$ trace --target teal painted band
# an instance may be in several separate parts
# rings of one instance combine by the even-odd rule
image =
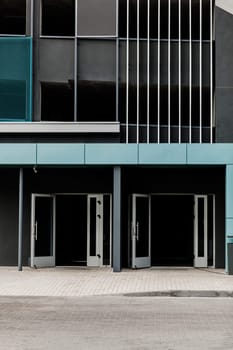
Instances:
[[[152,144],[146,145],[138,144],[80,144],[67,144],[61,143],[51,144],[34,144],[23,144],[32,149],[35,147],[35,156],[39,163],[41,158],[42,153],[46,164],[50,164],[65,165],[67,162],[71,165],[133,165],[139,166],[148,165],[154,166],[161,165],[171,166],[194,165],[186,161],[186,145],[156,145]],[[227,173],[227,186],[233,195],[233,165],[227,163],[226,156],[224,162],[219,162],[219,153],[218,151],[216,160],[214,159],[217,149],[223,151],[222,144],[216,144],[211,155],[212,162],[197,162],[195,165],[207,166],[211,165],[218,166],[227,166],[226,175]],[[230,196],[226,206],[230,208],[227,213],[228,218],[233,218],[233,201]],[[198,160],[198,155],[202,160],[205,149],[205,145],[203,145],[203,153],[201,147],[198,147],[198,151],[192,148],[192,152],[195,153],[195,159]],[[228,149],[230,153],[228,159],[233,158],[233,143]],[[5,150],[6,155],[11,144],[1,144]],[[7,166],[7,157],[4,158]],[[17,155],[17,146],[15,150]],[[18,163],[20,165],[20,157]],[[231,201],[232,205],[228,205]],[[211,153],[209,148],[208,153]],[[191,150],[188,151],[190,155]],[[0,159],[1,162],[1,154]]]

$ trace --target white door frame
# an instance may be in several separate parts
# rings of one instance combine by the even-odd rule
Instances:
[[[131,226],[132,248],[132,268],[143,268],[150,267],[151,265],[151,196],[148,194],[132,194],[132,222]],[[149,245],[148,249],[149,255],[145,257],[136,257],[136,241],[138,240],[139,230],[139,223],[136,222],[136,209],[137,211],[136,204],[136,199],[140,197],[143,198],[148,198],[148,208],[149,212],[148,219],[148,227],[149,233],[148,231],[149,239]]]
[[[89,266],[98,267],[103,266],[103,198],[103,194],[89,194],[87,197],[87,266]],[[91,257],[90,252],[90,230],[91,226],[90,219],[91,221],[90,212],[90,203],[92,198],[95,198],[97,203],[96,208],[96,255]]]
[[[194,267],[208,267],[208,221],[207,223],[208,213],[207,207],[208,199],[208,195],[195,195],[194,198],[195,203],[194,216]],[[198,253],[198,205],[198,201],[200,198],[204,199],[204,256],[199,258]]]
[[[30,266],[33,267],[55,267],[55,251],[56,241],[55,243],[56,235],[56,196],[51,194],[37,194],[33,193],[31,196],[31,249]],[[53,245],[52,249],[53,253],[52,256],[44,257],[35,257],[35,241],[37,238],[37,226],[35,214],[36,204],[36,198],[40,198],[38,197],[48,198],[52,198],[53,200],[53,209],[52,218],[51,218],[53,222]]]

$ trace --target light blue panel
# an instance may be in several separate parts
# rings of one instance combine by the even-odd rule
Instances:
[[[138,146],[135,144],[85,144],[85,164],[107,164],[112,165],[112,164],[116,165],[127,164],[137,164],[138,160]]]
[[[185,164],[186,162],[186,144],[140,144],[139,147],[139,164]]]
[[[226,168],[226,206],[226,218],[233,218],[233,165],[227,165]]]
[[[84,165],[84,144],[37,144],[37,165],[52,165],[54,164],[59,165]]]
[[[233,240],[233,218],[228,219],[227,217],[226,219],[226,237],[227,239],[231,239]],[[228,236],[232,236],[232,237],[228,237]]]
[[[222,164],[233,164],[233,144],[193,144],[191,145],[187,145],[187,163],[190,164],[204,164],[209,165],[213,164],[213,165],[217,164],[221,165]]]
[[[36,164],[36,144],[0,144],[0,164],[3,165],[32,165]]]

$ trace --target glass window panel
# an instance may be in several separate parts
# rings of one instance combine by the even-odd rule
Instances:
[[[171,28],[171,39],[178,39],[179,35],[179,5],[178,0],[172,0],[171,3],[171,24],[170,22]]]
[[[41,82],[41,120],[46,121],[67,121],[69,122],[74,121],[74,81],[69,81],[65,83],[55,83]]]
[[[87,35],[93,36],[116,35],[116,0],[78,0],[78,12],[77,27],[78,35],[83,36],[89,36]]]
[[[42,0],[42,35],[51,36],[75,36],[75,0]]]
[[[40,66],[39,73],[39,79],[42,81],[46,81],[65,82],[69,80],[74,80],[74,40],[60,39],[46,39],[44,38],[39,40],[39,62]]]
[[[181,31],[182,39],[189,39],[190,34],[189,29],[189,1],[182,1],[181,4],[181,10],[182,14],[181,19]]]
[[[204,221],[204,198],[199,198],[198,201],[198,257],[204,257],[204,234],[205,230]]]
[[[103,264],[105,265],[109,265],[110,263],[110,240],[111,230],[110,211],[110,197],[109,195],[105,195],[103,198],[104,202],[103,209],[104,210],[103,215]]]
[[[96,256],[96,198],[90,198],[90,256]]]
[[[1,0],[0,3],[0,34],[6,34],[25,35],[26,29],[26,0]]]
[[[192,39],[194,40],[198,40],[200,37],[200,0],[192,0]]]
[[[136,197],[136,227],[137,231],[136,252],[136,257],[145,257],[149,256],[149,203],[149,198],[140,197]]]
[[[0,120],[31,120],[31,38],[0,38],[0,49],[1,53],[0,58]]]
[[[35,257],[49,256],[53,256],[53,199],[48,197],[37,197],[36,199],[35,214],[35,218],[37,226],[37,238],[35,242]]]
[[[77,117],[78,121],[116,121],[116,46],[115,41],[89,40],[80,40],[78,46],[77,57],[78,67],[77,108]]]

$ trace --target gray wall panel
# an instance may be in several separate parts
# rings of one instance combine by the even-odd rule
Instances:
[[[232,38],[233,28],[233,16],[226,12],[216,7],[216,142],[233,142],[233,79],[233,67],[232,63],[233,53],[233,42]]]
[[[233,142],[233,88],[230,88],[226,87],[224,88],[217,88],[216,91],[216,136],[217,142],[222,143]]]
[[[232,38],[233,28],[233,16],[226,12],[216,7],[216,84],[219,88],[219,86],[233,86],[233,66],[232,62],[233,52],[233,42]]]

